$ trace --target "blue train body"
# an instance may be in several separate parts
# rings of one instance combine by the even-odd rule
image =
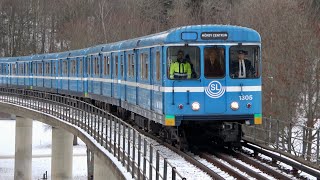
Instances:
[[[262,111],[261,102],[262,98],[261,85],[261,37],[256,31],[244,27],[224,25],[195,25],[176,28],[164,32],[143,37],[109,44],[105,44],[79,50],[57,53],[5,58],[0,58],[0,85],[5,86],[15,86],[71,95],[98,100],[120,108],[134,115],[140,116],[152,123],[176,127],[189,122],[196,124],[215,122],[221,122],[225,123],[232,122],[252,124],[260,124]],[[178,51],[182,51],[190,57],[189,63],[193,66],[193,77],[189,79],[182,79],[170,78],[170,65],[176,61]],[[233,72],[233,66],[241,68],[237,61],[238,51],[244,51],[246,57],[250,62],[253,73],[244,77],[236,77],[237,73]],[[207,75],[206,61],[210,58],[208,54],[214,50],[223,72],[221,76],[211,76]]]

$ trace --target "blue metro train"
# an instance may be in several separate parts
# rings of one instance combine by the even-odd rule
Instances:
[[[259,33],[252,29],[243,27],[227,25],[196,25],[176,28],[156,34],[109,44],[104,44],[89,48],[58,53],[41,54],[19,57],[8,57],[0,58],[0,85],[45,91],[81,98],[87,101],[98,102],[115,113],[147,130],[152,131],[171,141],[181,145],[188,141],[207,140],[232,144],[240,141],[242,133],[240,124],[261,124],[262,103],[261,78],[261,39]],[[173,63],[178,63],[173,70]],[[183,76],[184,72],[188,76]]]

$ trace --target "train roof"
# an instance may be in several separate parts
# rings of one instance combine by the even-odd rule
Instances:
[[[110,44],[100,45],[99,48],[103,47],[102,48],[101,52],[115,51],[121,49],[128,49],[137,48],[145,46],[149,46],[167,44],[184,43],[182,44],[193,43],[210,42],[214,43],[239,42],[261,42],[261,38],[258,32],[250,28],[243,27],[239,26],[225,25],[193,25],[191,26],[185,26],[171,29],[167,31],[159,33],[133,39],[118,42]],[[221,35],[228,36],[225,38],[206,38],[202,37],[203,33],[217,33],[225,33]],[[100,49],[96,49],[96,51],[92,50],[88,54],[100,52]]]
[[[261,38],[258,32],[250,28],[238,26],[228,25],[191,25],[171,29],[167,31],[127,40],[117,42],[108,44],[101,44],[96,46],[78,50],[75,50],[57,53],[27,56],[33,60],[50,59],[58,58],[59,59],[65,59],[69,57],[76,57],[86,55],[102,53],[103,52],[118,51],[121,49],[125,50],[138,48],[146,46],[162,45],[167,44],[178,44],[201,43],[205,42],[208,43],[239,43],[237,42],[246,43],[257,43],[261,42]],[[7,61],[12,59],[0,58],[0,61]]]

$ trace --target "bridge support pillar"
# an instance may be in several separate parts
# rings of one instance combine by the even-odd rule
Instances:
[[[28,119],[18,116],[16,116],[16,124],[15,145],[15,151],[14,172],[14,179],[32,179],[32,125],[33,121],[32,119]]]
[[[52,149],[51,170],[51,179],[59,179],[70,180],[73,178],[72,173],[73,151],[73,134],[70,133],[62,129],[57,128],[53,127],[52,130]]]
[[[113,180],[117,180],[116,176],[115,176],[114,172],[112,172],[109,166],[96,155],[94,155],[94,180],[106,180],[104,179]]]

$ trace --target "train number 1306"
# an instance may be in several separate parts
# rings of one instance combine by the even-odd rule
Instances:
[[[253,100],[253,95],[242,95],[240,96],[239,97],[239,98],[241,101],[246,100]]]

